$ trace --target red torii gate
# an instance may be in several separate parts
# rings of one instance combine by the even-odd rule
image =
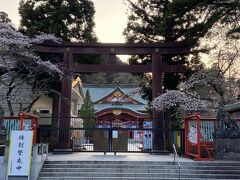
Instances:
[[[63,54],[63,62],[66,74],[70,72],[114,72],[112,73],[121,72],[144,72],[142,73],[152,72],[152,93],[154,98],[162,93],[162,74],[168,72],[185,72],[186,68],[182,65],[169,65],[162,61],[162,55],[172,54],[171,55],[189,54],[190,49],[185,42],[152,43],[147,44],[145,43],[128,44],[118,43],[80,43],[64,42],[60,44],[51,42],[46,42],[35,46],[36,52],[55,53],[59,53]],[[59,128],[70,128],[70,118],[71,96],[71,81],[67,77],[63,77],[62,80],[61,105],[60,110],[60,117]],[[162,113],[155,111],[153,113],[153,129],[162,129],[158,131],[154,131],[153,142],[153,146],[154,150],[164,150],[164,129],[163,122],[164,124]],[[108,60],[107,64],[82,64],[79,66],[73,66],[73,54],[101,54],[108,55]],[[116,64],[116,55],[152,55],[152,63],[144,65],[120,65]],[[60,140],[66,139],[65,134],[59,133],[59,147],[63,149],[68,149],[67,143]]]

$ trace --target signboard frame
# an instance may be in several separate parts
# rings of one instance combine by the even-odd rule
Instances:
[[[30,177],[30,172],[32,153],[33,135],[33,131],[11,131],[10,138],[10,145],[8,159],[7,176],[7,180],[16,179],[29,179]]]

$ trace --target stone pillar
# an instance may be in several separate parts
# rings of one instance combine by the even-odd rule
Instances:
[[[70,128],[71,114],[71,98],[72,82],[72,78],[69,71],[72,66],[72,54],[68,48],[65,50],[63,60],[65,68],[64,69],[64,74],[62,80],[61,98],[60,113],[59,128],[61,129],[65,129]],[[61,149],[69,149],[70,141],[70,135],[69,131],[65,130],[60,130],[59,133],[58,144],[58,148]]]
[[[153,98],[155,98],[161,94],[162,94],[162,66],[161,68],[162,62],[162,57],[160,53],[156,51],[152,56],[152,94]],[[153,128],[156,129],[160,129],[153,132],[153,150],[156,151],[160,151],[165,150],[165,148],[164,143],[165,145],[164,138],[164,124],[163,113],[160,113],[155,110],[153,110]]]

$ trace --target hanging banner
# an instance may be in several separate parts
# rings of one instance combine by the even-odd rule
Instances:
[[[10,176],[29,176],[30,172],[31,155],[32,149],[33,135],[33,131],[11,131],[10,140],[10,146],[8,164],[8,168],[7,175]]]
[[[188,138],[189,142],[191,142],[193,144],[197,144],[198,139],[197,136],[197,128],[193,127],[195,126],[190,126],[189,135],[188,133]]]
[[[152,131],[150,130],[144,130],[143,133],[143,146],[144,150],[151,150],[152,148],[152,140],[153,136],[152,135]],[[152,128],[152,122],[150,121],[144,121],[143,124],[143,128],[150,129]]]
[[[113,130],[112,133],[112,138],[118,138],[118,130]]]

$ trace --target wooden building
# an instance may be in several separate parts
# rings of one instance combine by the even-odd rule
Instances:
[[[95,112],[96,120],[96,127],[105,128],[115,127],[118,128],[139,128],[143,127],[143,121],[150,121],[149,116],[146,109],[147,104],[146,100],[142,99],[141,95],[138,93],[136,93],[136,86],[128,85],[117,86],[115,85],[105,85],[101,86],[93,85],[83,85],[84,93],[88,89],[90,93],[92,100],[94,103]]]

